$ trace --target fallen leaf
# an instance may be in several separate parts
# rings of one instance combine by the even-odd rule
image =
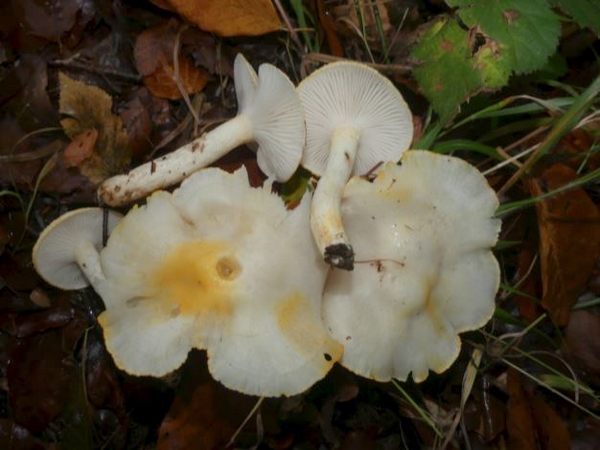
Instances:
[[[72,29],[75,24],[81,5],[81,1],[75,0],[47,1],[39,0],[22,0],[18,2],[13,2],[13,5],[19,5],[20,9],[17,13],[23,22],[23,26],[27,27],[30,34],[52,41],[59,42],[63,34]]]
[[[281,30],[281,24],[271,0],[197,0],[192,2],[188,0],[168,0],[171,9],[193,24],[205,31],[211,32],[224,37],[241,36],[257,36]]]
[[[558,326],[565,326],[568,321],[570,307],[576,302],[579,295],[584,291],[587,281],[590,277],[600,250],[600,211],[582,188],[576,188],[550,198],[536,205],[538,218],[540,241],[540,258],[542,281],[542,304]],[[569,167],[559,163],[548,168],[541,175],[530,180],[530,191],[533,196],[538,196],[556,189],[577,178],[577,173]]]
[[[72,139],[91,130],[97,130],[98,135],[94,151],[79,166],[80,171],[94,183],[98,183],[110,176],[121,172],[130,163],[131,155],[127,134],[124,129],[121,119],[112,113],[112,97],[101,89],[70,78],[61,72],[59,76],[60,92],[60,113],[65,116],[60,122],[66,134]]]
[[[208,373],[206,361],[199,352],[192,352],[184,368],[181,382],[178,387],[174,401],[164,421],[160,426],[157,449],[164,450],[196,448],[220,450],[224,448],[258,399],[228,390],[212,379]]]
[[[513,369],[509,369],[507,377],[507,389],[509,397],[507,409],[508,447],[523,450],[535,450],[539,449],[566,450],[570,449],[570,436],[567,428],[563,420],[553,408],[534,392],[533,386],[523,384],[519,373]]]
[[[587,375],[593,378],[596,383],[600,382],[600,343],[598,339],[600,335],[600,316],[588,310],[579,310],[571,313],[565,332],[566,349],[570,358],[575,365]]]
[[[65,149],[63,153],[63,161],[66,168],[74,167],[78,167],[86,160],[92,156],[98,136],[98,131],[94,129],[90,129],[74,137],[70,144]]]
[[[28,430],[18,424],[13,420],[5,418],[0,418],[0,448],[7,449],[43,450],[49,448],[42,441],[37,438]]]
[[[137,38],[134,50],[137,70],[143,77],[144,84],[156,97],[176,100],[182,97],[180,86],[188,95],[202,90],[208,82],[209,76],[204,69],[196,67],[188,56],[180,52],[178,58],[178,73],[176,73],[173,51],[179,26],[176,22],[170,21],[165,24],[145,30]]]
[[[62,334],[60,329],[55,329],[44,333],[36,334],[20,341],[16,349],[12,353],[7,369],[7,375],[9,391],[9,400],[15,421],[35,434],[44,430],[50,422],[60,414],[67,400],[71,383],[75,375],[73,363],[66,358],[63,349]]]

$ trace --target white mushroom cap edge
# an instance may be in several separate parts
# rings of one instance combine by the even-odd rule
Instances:
[[[429,370],[441,372],[448,368],[458,355],[460,347],[459,333],[481,327],[491,318],[495,305],[494,301],[500,278],[499,266],[491,250],[497,240],[501,221],[493,217],[498,204],[497,197],[478,170],[461,159],[417,150],[404,153],[401,167],[388,163],[371,183],[365,179],[353,178],[346,187],[342,204],[342,214],[349,236],[355,243],[357,265],[353,272],[334,270],[329,276],[324,293],[323,308],[324,320],[333,337],[343,343],[345,348],[341,364],[357,374],[380,381],[405,380],[411,372],[414,380],[420,382],[428,376]]]
[[[403,151],[409,148],[413,134],[412,115],[400,93],[390,81],[375,70],[363,64],[343,61],[326,65],[313,73],[300,83],[297,90],[305,112],[307,139],[301,164],[311,172],[322,175],[315,191],[311,211],[311,227],[318,247],[326,261],[336,267],[352,270],[353,251],[344,230],[339,208],[343,189],[351,175],[362,175],[374,169],[383,162],[399,160]]]

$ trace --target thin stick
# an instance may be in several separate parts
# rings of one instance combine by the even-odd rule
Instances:
[[[242,423],[235,432],[228,443],[226,447],[229,448],[235,441],[235,440],[241,431],[245,426],[254,414],[257,412],[265,397],[260,397],[252,409]]]

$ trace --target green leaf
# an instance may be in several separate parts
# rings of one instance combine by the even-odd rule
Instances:
[[[421,62],[414,68],[414,74],[424,94],[431,102],[435,110],[439,114],[441,122],[447,122],[457,113],[460,104],[481,88],[482,84],[481,73],[475,68],[468,40],[468,35],[453,18],[444,17],[427,30],[421,41],[412,51],[412,57]]]
[[[596,35],[600,35],[600,3],[596,0],[553,0],[553,4],[557,6],[574,19],[580,26],[590,28]]]
[[[486,1],[468,0],[446,0],[447,5],[459,7],[457,13],[467,26],[472,29],[478,28],[484,36],[489,38],[498,43],[501,50],[500,58],[506,58],[511,69],[518,74],[531,72],[544,66],[550,56],[555,52],[561,32],[559,17],[554,13],[546,0],[490,0]]]

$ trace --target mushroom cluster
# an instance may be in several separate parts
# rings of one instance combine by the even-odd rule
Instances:
[[[220,169],[212,168],[197,173],[185,180],[173,194],[158,190],[148,198],[145,205],[133,208],[113,229],[106,246],[98,253],[89,248],[85,267],[76,260],[107,308],[98,317],[108,349],[118,366],[130,374],[160,376],[179,368],[192,348],[207,349],[211,375],[229,388],[253,395],[268,396],[293,395],[305,390],[325,375],[342,354],[342,346],[328,335],[321,319],[321,298],[327,270],[314,245],[309,227],[309,195],[293,210],[287,210],[282,200],[272,192],[270,183],[260,188],[251,188],[244,168],[230,175]],[[42,236],[37,245],[38,253],[43,252],[48,243]]]
[[[151,193],[144,205],[133,207],[125,216],[93,207],[74,211],[58,219],[42,233],[32,252],[36,269],[47,282],[63,289],[79,289],[90,284],[103,299],[107,309],[98,316],[109,351],[120,368],[135,375],[162,376],[180,367],[192,348],[206,349],[212,376],[231,389],[259,396],[295,395],[323,378],[336,361],[359,375],[382,381],[393,378],[423,381],[431,370],[441,373],[459,354],[461,332],[478,328],[491,319],[500,270],[491,250],[497,239],[501,222],[493,217],[499,201],[480,171],[459,158],[409,148],[412,138],[412,116],[401,95],[389,81],[365,65],[344,62],[329,64],[305,79],[296,90],[284,74],[270,64],[261,65],[258,75],[240,54],[234,64],[239,110],[237,117],[184,147],[150,164],[105,181],[98,190],[102,202],[117,206]],[[199,170],[232,148],[248,140],[258,142],[258,165],[270,177],[261,188],[250,187],[245,169],[229,174],[215,167]],[[280,197],[272,192],[272,182],[288,180],[300,163],[320,177],[313,194],[307,193],[296,208],[289,211]],[[183,180],[173,194],[158,189]]]

